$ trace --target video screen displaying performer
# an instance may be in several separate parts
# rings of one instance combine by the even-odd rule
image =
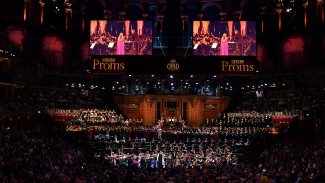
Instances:
[[[152,55],[152,22],[139,20],[140,21],[118,21],[96,20],[91,20],[90,25],[90,55]]]
[[[249,21],[193,21],[193,55],[206,56],[256,56],[256,23]]]

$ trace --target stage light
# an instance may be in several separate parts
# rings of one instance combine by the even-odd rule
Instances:
[[[155,75],[151,75],[151,77],[155,77]]]
[[[260,71],[256,70],[257,73]]]
[[[189,76],[192,78],[195,76],[191,75]]]
[[[127,76],[131,77],[133,75],[130,74]]]
[[[117,84],[119,84],[118,80],[116,83]]]
[[[267,86],[269,84],[265,83],[264,86]]]
[[[170,75],[170,78],[173,79],[173,75]]]
[[[172,86],[175,84],[171,83],[169,84]]]
[[[105,87],[102,87],[102,90],[105,90]]]
[[[216,78],[218,76],[215,75],[212,77]]]
[[[241,90],[244,90],[244,87],[241,87]]]
[[[198,85],[198,83],[195,84]]]
[[[159,85],[160,83],[158,80],[157,84]]]
[[[188,82],[184,83],[187,85],[188,85]]]
[[[147,82],[147,85],[149,85],[149,82]]]
[[[226,85],[229,85],[229,83],[226,83]]]

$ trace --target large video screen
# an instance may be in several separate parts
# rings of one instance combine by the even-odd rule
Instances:
[[[91,20],[90,25],[90,55],[152,55],[152,22],[139,20],[140,21],[119,21],[97,20]]]
[[[206,56],[256,56],[256,22],[248,21],[193,21],[193,55]]]

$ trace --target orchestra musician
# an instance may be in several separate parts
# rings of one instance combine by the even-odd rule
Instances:
[[[129,37],[129,40],[132,41],[133,41],[132,49],[132,53],[136,55],[140,54],[139,53],[139,40],[140,42],[139,37],[138,35],[136,30],[135,32],[135,29],[133,29],[132,28],[131,33]]]
[[[98,55],[104,55],[105,53],[105,45],[102,40],[102,38],[98,38],[95,43],[93,50],[94,53]]]
[[[243,56],[243,38],[241,34],[238,30],[235,30],[233,38],[233,41],[236,42],[236,49],[237,55],[241,56],[242,54]]]

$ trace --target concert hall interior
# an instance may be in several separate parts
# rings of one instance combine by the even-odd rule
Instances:
[[[137,182],[141,183],[214,182],[275,182],[311,182],[320,183],[325,182],[325,86],[325,31],[325,9],[324,0],[21,0],[2,0],[0,10],[0,182],[71,182],[75,183],[98,182]]]

